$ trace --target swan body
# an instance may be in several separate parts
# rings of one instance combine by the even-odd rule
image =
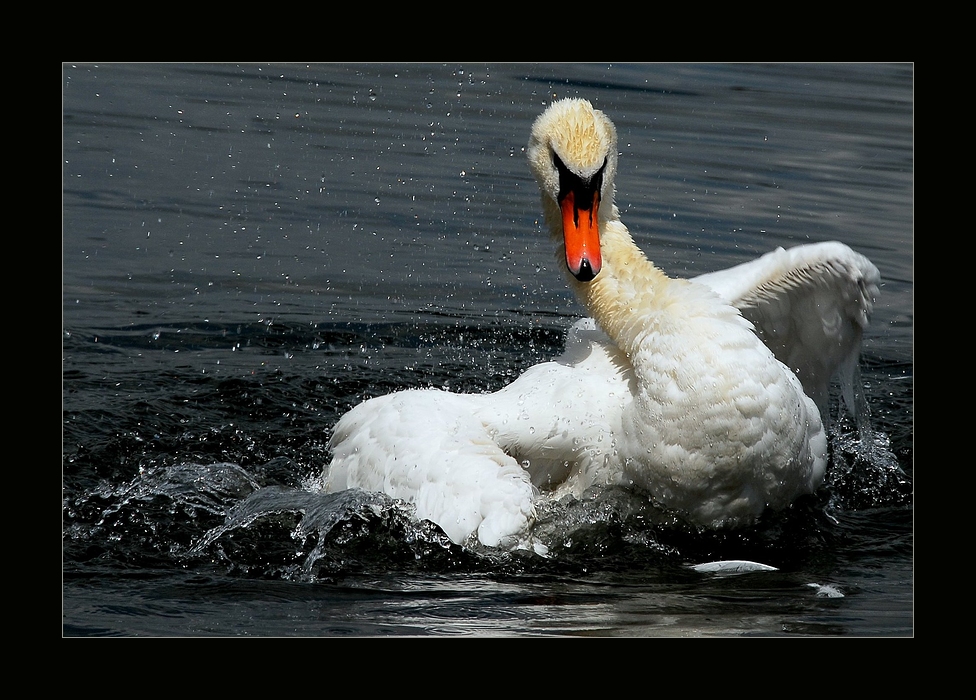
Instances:
[[[570,328],[564,353],[553,361],[534,366],[508,386],[492,394],[463,395],[434,390],[409,390],[369,400],[340,418],[330,442],[334,458],[323,474],[323,489],[380,491],[414,504],[417,516],[436,522],[455,543],[473,536],[487,546],[515,546],[532,525],[537,499],[580,495],[593,486],[622,485],[640,488],[658,503],[707,528],[750,524],[768,508],[782,508],[822,484],[827,461],[827,440],[821,413],[832,376],[853,373],[879,279],[877,270],[867,259],[838,242],[777,250],[745,264],[685,281],[668,277],[648,260],[633,241],[614,203],[614,177],[617,165],[616,130],[608,118],[584,100],[570,99],[553,103],[534,123],[527,154],[540,188],[545,219],[569,274],[569,284],[590,315]]]

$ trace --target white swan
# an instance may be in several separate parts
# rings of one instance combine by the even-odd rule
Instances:
[[[614,204],[614,178],[617,167],[616,131],[610,120],[584,100],[568,99],[553,103],[533,124],[528,159],[540,186],[546,222],[570,271],[570,285],[591,316],[570,328],[565,352],[558,359],[532,367],[510,385],[493,394],[463,395],[434,390],[409,390],[368,400],[340,418],[330,442],[334,458],[322,475],[327,492],[353,488],[382,492],[415,504],[417,516],[435,522],[458,544],[474,534],[487,546],[513,546],[533,523],[537,498],[581,494],[590,486],[620,484],[641,488],[657,502],[706,527],[750,524],[767,508],[781,508],[822,484],[827,458],[827,441],[817,402],[824,406],[828,381],[835,372],[853,373],[880,276],[870,261],[837,242],[774,251],[753,262],[691,280],[670,279],[637,249]]]

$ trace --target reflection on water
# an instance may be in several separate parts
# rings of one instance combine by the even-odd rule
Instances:
[[[63,222],[63,537],[65,634],[911,634],[913,630],[913,75],[912,66],[538,65],[314,66],[154,65],[64,66]],[[824,491],[742,533],[701,533],[673,521],[636,494],[620,490],[550,507],[536,527],[550,554],[492,552],[454,546],[434,526],[412,520],[404,505],[365,493],[325,497],[314,489],[333,422],[349,407],[371,396],[422,385],[461,391],[493,391],[561,349],[564,330],[578,313],[539,222],[538,194],[523,157],[529,126],[550,96],[587,96],[612,115],[621,133],[617,202],[642,248],[666,271],[683,277],[727,266],[781,245],[838,238],[871,257],[885,281],[865,347],[863,377],[875,431],[870,455],[857,451],[853,427],[836,419],[830,480]],[[777,571],[700,573],[689,565],[739,559],[773,565]]]

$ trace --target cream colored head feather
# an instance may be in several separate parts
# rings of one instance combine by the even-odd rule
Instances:
[[[559,189],[559,176],[552,159],[554,153],[566,167],[585,180],[591,178],[605,165],[602,196],[605,201],[613,202],[613,185],[617,161],[617,135],[614,125],[604,113],[593,108],[590,102],[575,98],[568,98],[553,103],[536,120],[532,129],[528,150],[529,162],[543,192],[555,202]],[[612,207],[606,207],[605,215],[610,215]]]

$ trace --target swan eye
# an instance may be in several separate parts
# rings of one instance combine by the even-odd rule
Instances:
[[[604,174],[607,164],[609,158],[605,157],[604,162],[598,171],[591,180],[592,187],[598,192],[602,193],[602,187]]]
[[[602,198],[602,186],[604,174],[609,159],[606,158],[600,168],[589,180],[585,180],[570,170],[553,150],[552,154],[553,164],[558,174],[559,188],[557,200],[561,202],[565,195],[574,190],[580,193],[588,193],[588,195],[581,198],[577,196],[577,202],[592,201],[593,193]]]
[[[560,179],[563,179],[564,175],[569,173],[568,168],[564,164],[556,153],[552,150],[552,162],[554,169],[558,172]]]

